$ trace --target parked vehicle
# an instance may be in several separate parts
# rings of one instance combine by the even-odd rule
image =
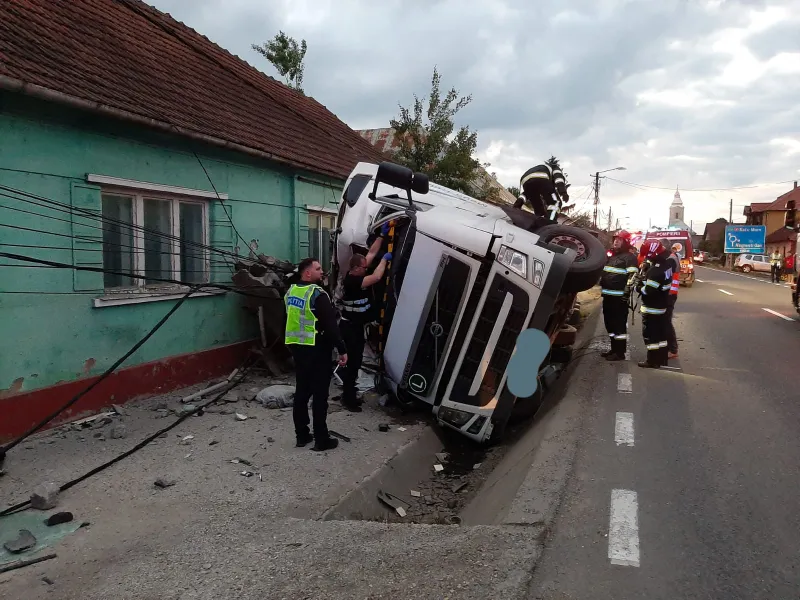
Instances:
[[[709,253],[701,250],[695,250],[693,258],[695,264],[701,264],[705,262],[710,261]]]
[[[690,234],[688,230],[676,230],[668,229],[650,231],[646,233],[644,241],[655,239],[661,241],[664,246],[669,249],[676,248],[676,252],[680,259],[681,270],[680,277],[680,285],[688,288],[692,287],[695,280],[693,254],[693,248]]]
[[[753,271],[760,272],[771,272],[771,268],[769,256],[757,254],[742,254],[736,257],[734,264],[734,270],[739,270],[745,273],[749,273]]]
[[[379,231],[384,223],[394,223],[393,255],[387,279],[380,342],[382,348],[381,375],[388,390],[402,403],[423,403],[430,405],[439,423],[479,442],[500,438],[511,415],[535,412],[541,402],[543,389],[552,384],[572,354],[561,335],[574,305],[576,293],[595,286],[607,259],[601,243],[586,230],[559,224],[544,224],[540,218],[518,209],[493,206],[444,187],[429,183],[425,176],[391,163],[359,163],[348,178],[338,217],[331,278],[340,285],[353,252],[366,253],[370,233]],[[526,328],[541,329],[555,345],[539,372],[540,389],[530,398],[516,398],[506,387],[506,368],[515,349],[517,336]]]

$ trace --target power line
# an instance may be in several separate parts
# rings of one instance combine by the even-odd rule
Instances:
[[[791,183],[793,183],[793,180],[779,182],[758,184],[743,186],[724,188],[700,189],[695,189],[685,188],[679,191],[694,192],[733,191],[743,189],[748,189],[780,185]],[[674,188],[663,187],[624,181],[606,176],[606,179],[619,183],[646,189],[653,189],[670,191]]]
[[[196,152],[192,150],[193,154],[200,165],[208,180],[227,218],[230,223],[233,230],[241,241],[244,243],[245,247],[250,248],[250,243],[243,238],[234,224],[232,218],[228,212],[222,199],[205,166]]]

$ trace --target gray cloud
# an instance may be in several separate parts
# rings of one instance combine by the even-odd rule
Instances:
[[[249,48],[272,37],[280,29],[307,43],[305,90],[354,128],[383,127],[398,113],[398,102],[410,106],[414,94],[427,95],[433,66],[438,65],[446,88],[453,86],[474,100],[457,119],[479,131],[479,149],[503,182],[512,185],[527,166],[553,153],[565,160],[575,190],[588,183],[590,172],[623,164],[629,169],[619,178],[663,187],[719,188],[790,179],[799,175],[800,153],[770,140],[781,138],[800,140],[799,74],[766,71],[746,85],[737,85],[738,62],[727,80],[719,79],[736,57],[714,44],[740,28],[744,47],[763,62],[781,52],[800,52],[798,21],[779,21],[757,33],[747,31],[755,11],[784,6],[791,14],[800,11],[799,0],[662,0],[561,0],[460,2],[453,0],[388,0],[381,3],[353,0],[149,0],[271,76],[275,70]],[[687,194],[687,217],[703,222],[727,214],[727,194]],[[603,201],[617,207],[644,202],[642,191],[608,181],[603,188]],[[737,203],[775,198],[781,187],[736,192]],[[668,206],[672,193],[653,191],[647,196],[653,210]],[[639,203],[629,211],[642,221],[646,212]]]

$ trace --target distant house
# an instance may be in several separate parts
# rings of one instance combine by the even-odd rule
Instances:
[[[789,201],[795,201],[795,221],[800,217],[800,189],[795,181],[793,188],[780,196],[772,202],[766,203],[752,203],[744,208],[744,214],[747,220],[747,224],[762,225],[766,227],[766,250],[769,254],[777,248],[784,255],[788,252],[796,253],[796,232],[786,229],[785,224]]]
[[[495,190],[497,200],[501,203],[508,204],[512,204],[516,201],[516,197],[512,194],[488,172],[482,167],[478,167],[475,171],[475,178],[472,184],[472,195],[476,197],[482,196],[487,188]],[[400,146],[395,137],[395,130],[392,128],[373,129],[359,130],[358,133],[382,152],[388,155],[396,154],[400,150]]]
[[[706,223],[701,241],[706,249],[713,249],[721,253],[724,246],[725,227],[729,224],[727,220],[723,218],[717,218],[714,222]]]
[[[137,0],[25,0],[0,4],[0,251],[66,264],[65,270],[0,257],[0,437],[16,434],[61,405],[139,341],[193,284],[231,283],[231,261],[257,247],[259,252],[294,261],[310,254],[326,256],[341,189],[357,161],[381,162],[383,155],[318,102],[282,85],[169,16]],[[163,328],[125,363],[120,371],[74,407],[80,411],[225,374],[241,363],[258,331],[235,294],[206,287],[187,300]],[[97,268],[112,272],[76,271],[73,266]]]

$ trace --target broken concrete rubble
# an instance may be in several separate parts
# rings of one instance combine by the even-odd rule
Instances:
[[[58,496],[60,492],[59,486],[51,482],[45,482],[36,487],[33,491],[30,498],[31,505],[34,509],[41,510],[48,510],[54,508],[58,502]]]
[[[293,406],[295,387],[287,385],[271,385],[258,392],[255,397],[255,400],[262,404],[266,408],[284,408]]]
[[[176,481],[172,479],[159,478],[154,481],[154,485],[159,488],[164,489],[175,485]]]
[[[18,554],[32,548],[36,545],[37,541],[36,539],[30,531],[26,529],[20,529],[17,538],[4,543],[3,547],[9,552],[13,554]]]
[[[113,426],[110,431],[110,435],[111,439],[123,439],[127,437],[127,430],[124,424],[118,424]]]

